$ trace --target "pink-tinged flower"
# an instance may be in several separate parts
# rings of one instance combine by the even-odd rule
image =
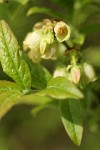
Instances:
[[[80,74],[81,76],[80,69],[78,66],[74,66],[76,67],[72,67],[71,70],[71,79],[73,83],[78,84],[80,80]]]

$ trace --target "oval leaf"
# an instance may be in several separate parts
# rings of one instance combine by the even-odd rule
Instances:
[[[77,145],[80,145],[82,137],[83,130],[82,123],[83,125],[82,120],[82,116],[81,105],[79,100],[71,99],[66,99],[68,100],[61,101],[60,105],[61,111],[61,118],[64,125],[65,129],[73,142]]]
[[[55,12],[52,10],[48,8],[42,7],[35,7],[37,6],[30,8],[27,13],[27,16],[29,16],[36,13],[40,13],[48,15],[54,17],[58,17],[58,15],[61,19],[62,18],[64,17],[60,14],[56,12]]]
[[[26,63],[21,56],[21,55],[19,51],[19,46],[16,38],[13,34],[11,30],[8,25],[7,25],[5,21],[1,21],[0,24],[0,58],[3,69],[4,72],[14,80],[21,86],[21,88],[25,90],[30,88],[31,86],[31,78],[30,71],[27,64]]]
[[[50,81],[46,89],[45,89],[40,92],[36,94],[38,94],[42,96],[48,95],[49,96],[54,97],[52,98],[63,99],[70,98],[74,98],[78,99],[79,98],[83,98],[83,95],[79,89],[73,84],[65,78],[63,77],[56,77],[58,78],[54,78],[51,80]]]

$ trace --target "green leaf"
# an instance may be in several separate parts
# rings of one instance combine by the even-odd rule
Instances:
[[[15,83],[7,81],[0,81],[0,120],[8,111],[9,110],[13,107],[11,106],[13,106],[20,100],[18,99],[21,94],[20,89],[20,87]]]
[[[52,77],[48,70],[41,65],[39,64],[33,64],[33,67],[31,68],[32,80],[32,87],[36,88],[41,89],[46,87],[48,82],[49,82]]]
[[[30,0],[13,0],[23,5],[24,5]]]
[[[60,105],[61,111],[61,118],[64,125],[65,129],[73,142],[77,145],[80,145],[82,137],[83,130],[82,123],[83,125],[82,118],[82,112],[81,107],[80,100],[70,99],[66,99],[68,100],[61,101]]]
[[[30,71],[27,64],[26,63],[23,59],[19,50],[19,46],[16,38],[13,34],[11,30],[5,21],[1,21],[0,24],[0,58],[3,69],[4,72],[19,84],[23,90],[29,89],[31,86],[31,78]]]
[[[13,92],[17,92],[21,90],[20,86],[13,82],[2,80],[0,80],[0,93],[4,92],[2,93],[6,92],[10,92],[9,91]]]
[[[29,16],[36,13],[42,13],[53,17],[57,17],[60,16],[58,17],[62,18],[64,17],[60,14],[56,12],[55,12],[52,10],[48,8],[42,7],[35,7],[37,6],[30,8],[27,13],[27,16]]]
[[[52,77],[52,76],[46,68],[40,64],[36,64],[32,62],[32,61],[25,57],[30,69],[31,73],[32,83],[32,87],[38,89],[42,89],[46,87],[48,82],[49,82]]]
[[[20,102],[19,100],[18,104],[22,104],[35,105],[43,105],[48,103],[52,101],[52,98],[48,97],[45,96],[45,97],[37,95],[35,92],[34,94],[24,95],[23,94],[20,98]]]
[[[58,78],[54,78],[51,80],[50,81],[48,84],[47,88],[43,90],[36,94],[42,95],[40,96],[44,96],[46,95],[50,96],[54,98],[60,99],[73,98],[77,98],[75,99],[82,98],[83,98],[83,95],[79,89],[73,84],[66,79],[67,78],[61,77],[56,77]]]

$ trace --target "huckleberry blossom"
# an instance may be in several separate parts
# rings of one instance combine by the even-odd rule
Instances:
[[[35,58],[40,59],[40,57],[46,59],[56,59],[57,55],[58,49],[57,45],[59,44],[60,46],[61,42],[68,40],[70,36],[70,28],[65,22],[61,21],[57,22],[55,20],[55,22],[48,19],[45,19],[41,22],[39,22],[35,24],[33,28],[33,32],[29,33],[26,37],[23,43],[24,50],[26,51],[27,49],[31,51],[29,51],[27,52],[29,57],[30,57],[34,62]],[[31,56],[32,55],[34,56]]]
[[[25,39],[23,43],[23,47],[25,51],[28,50],[29,50],[28,53],[29,58],[32,59],[33,62],[39,62],[41,60],[40,47],[40,43],[42,35],[42,30],[37,30],[39,31],[35,31],[28,34]]]
[[[28,55],[31,60],[35,63],[37,63],[41,61],[41,57],[40,50],[38,49],[32,49],[28,52],[27,56]]]
[[[83,63],[83,67],[82,65],[83,69],[83,72],[86,77],[87,77],[89,83],[90,82],[97,80],[96,79],[96,75],[94,69],[91,65],[87,63]]]
[[[31,49],[38,49],[40,47],[40,43],[42,35],[42,30],[37,30],[39,31],[36,31],[29,33],[28,34],[23,42],[24,48],[24,50]]]
[[[45,59],[54,59],[55,61],[57,54],[56,55],[57,51],[56,50],[58,45],[56,44],[58,43],[54,43],[50,45],[46,48],[45,52],[41,57]]]
[[[61,21],[59,22],[57,22],[54,28],[54,32],[56,37],[59,42],[63,42],[69,39],[70,38],[70,34],[71,32],[70,28],[65,22]]]
[[[45,35],[43,38],[42,36],[42,39],[40,43],[40,51],[41,55],[43,55],[47,47],[47,43]]]
[[[78,84],[80,80],[81,73],[80,68],[79,66],[73,66],[71,69],[70,73],[72,82],[76,84]]]
[[[40,52],[42,56],[44,54],[47,47],[48,46],[54,42],[54,36],[52,32],[50,31],[49,31],[45,33],[44,34],[41,39],[40,46]]]
[[[47,42],[48,44],[52,44],[54,41],[54,35],[52,31],[48,31],[46,38],[47,38]]]

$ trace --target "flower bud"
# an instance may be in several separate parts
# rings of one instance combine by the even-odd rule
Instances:
[[[68,40],[70,38],[70,34],[71,32],[70,28],[65,22],[61,21],[59,22],[57,22],[54,28],[55,35],[58,41],[61,42]]]
[[[45,19],[42,21],[46,24],[52,24],[52,23],[50,19]]]
[[[42,29],[42,28],[44,24],[43,22],[40,22],[36,23],[33,27],[33,31],[37,30]]]
[[[71,68],[71,73],[70,71],[71,75],[71,79],[73,83],[78,84],[80,80],[80,70],[79,66],[75,66]]]

